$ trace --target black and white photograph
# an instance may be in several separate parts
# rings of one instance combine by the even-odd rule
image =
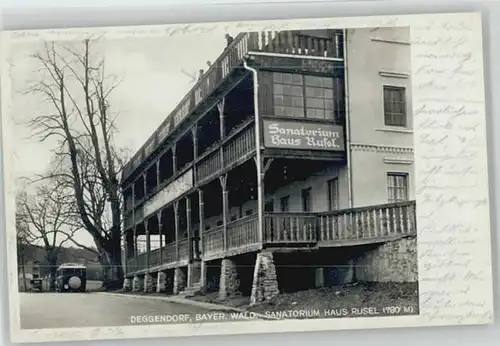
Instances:
[[[66,37],[12,41],[8,58],[12,151],[15,203],[16,279],[20,330],[161,325],[188,325],[287,320],[403,318],[420,314],[419,267],[415,139],[411,26],[383,25],[308,29],[282,29],[278,26],[256,31],[219,26],[202,34],[185,27],[165,29],[166,35],[111,36],[99,30],[78,38]]]

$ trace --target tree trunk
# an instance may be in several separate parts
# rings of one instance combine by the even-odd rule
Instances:
[[[27,283],[26,272],[24,262],[24,258],[21,266],[22,276],[23,287],[24,291],[27,291]]]
[[[52,252],[54,252],[49,250],[47,254],[47,260],[49,268],[49,291],[55,291],[56,287],[56,274],[58,265],[57,264],[58,260],[58,256],[52,253]]]
[[[100,262],[103,268],[103,287],[107,290],[116,290],[122,288],[124,278],[121,257],[121,244],[119,243],[117,244],[111,240],[106,243],[104,247],[99,248],[100,256]]]

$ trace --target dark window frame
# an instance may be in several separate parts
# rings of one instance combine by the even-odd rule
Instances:
[[[339,191],[339,182],[338,177],[333,177],[335,178],[330,179],[327,181],[328,187],[327,194],[328,192],[328,210],[330,211],[334,211],[339,209],[339,198],[340,200]],[[335,195],[334,200],[332,200],[333,195],[332,191],[333,185],[335,189]]]
[[[404,172],[387,172],[387,185],[388,203],[395,203],[407,201],[409,200],[409,174]],[[398,178],[402,178],[403,184],[401,185],[398,184]],[[403,197],[399,198],[397,197],[399,196],[398,192],[402,192]]]
[[[301,192],[301,203],[302,211],[305,212],[311,212],[312,208],[312,202],[311,187],[307,187],[309,188],[302,189]],[[307,200],[306,198],[307,196]]]
[[[283,212],[289,212],[290,209],[289,204],[290,199],[290,195],[288,195],[280,198],[280,211]]]
[[[300,118],[333,121],[338,120],[344,112],[344,84],[341,76],[333,77],[335,76],[320,75],[305,73],[282,72],[274,71],[272,75],[273,90],[272,94],[274,115],[279,117]],[[312,106],[312,101],[317,102],[322,101],[322,108],[316,105]],[[310,116],[314,112],[322,112],[322,116]],[[285,97],[291,101],[291,105],[286,105]],[[284,81],[284,76],[290,76],[290,81]],[[310,94],[314,91],[322,94],[321,96]],[[278,105],[277,100],[281,97],[282,103]],[[287,87],[289,92],[284,92]],[[282,108],[283,112],[277,110]]]
[[[406,110],[407,104],[406,87],[402,86],[388,85],[383,85],[383,103],[384,125],[394,127],[408,127],[407,111]]]

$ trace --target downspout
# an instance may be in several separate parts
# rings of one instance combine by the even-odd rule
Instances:
[[[344,74],[344,82],[345,116],[346,135],[347,171],[348,193],[348,208],[353,208],[353,195],[352,186],[351,145],[351,139],[350,116],[350,99],[349,95],[348,72],[348,64],[347,41],[347,31],[345,28],[343,31],[343,52]]]
[[[262,247],[263,241],[264,217],[264,197],[262,189],[262,183],[264,178],[262,170],[261,152],[260,123],[260,118],[258,98],[259,86],[257,72],[257,70],[248,66],[246,58],[243,61],[244,68],[252,73],[253,78],[254,100],[255,132],[256,154],[257,187],[257,201],[258,205],[257,210],[258,214],[259,236],[259,242]]]

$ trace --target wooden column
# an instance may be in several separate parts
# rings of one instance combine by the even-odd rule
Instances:
[[[126,230],[125,229],[122,235],[124,251],[123,252],[123,272],[126,274],[128,271],[128,260],[129,248],[128,235],[128,231]]]
[[[149,269],[150,267],[150,254],[151,250],[150,235],[149,224],[147,219],[145,219],[144,222],[145,229],[146,235],[146,268]]]
[[[225,174],[219,177],[222,190],[223,218],[223,248],[225,252],[227,249],[227,229],[228,201],[227,180],[227,174]]]
[[[176,260],[178,263],[179,259],[179,215],[178,211],[179,203],[178,201],[175,201],[173,205],[174,209],[174,225],[175,235],[176,255]]]
[[[225,100],[224,98],[216,104],[219,112],[220,126],[220,138],[221,144],[225,136],[224,115],[224,108]],[[219,149],[220,158],[221,166],[225,167],[224,157],[223,146],[221,145]]]
[[[265,193],[265,187],[264,182],[266,173],[269,169],[274,159],[267,159],[264,165],[264,160],[259,161],[255,156],[254,158],[255,164],[260,165],[261,169],[260,170],[261,174],[257,176],[257,185],[258,193],[259,199],[258,197],[257,203],[258,213],[261,213],[261,215],[264,215]],[[261,243],[264,241],[265,235],[265,215],[262,219],[262,222],[259,226],[259,239]]]
[[[144,193],[144,197],[143,197],[144,199],[147,195],[147,175],[145,172],[143,175],[143,181]]]
[[[188,251],[188,257],[189,263],[191,263],[193,258],[192,236],[192,232],[191,213],[191,201],[189,196],[185,196],[186,212],[186,229],[187,233]]]
[[[225,99],[223,97],[222,100],[217,103],[217,107],[219,112],[220,124],[220,137],[222,140],[225,136],[224,114]]]
[[[159,252],[160,264],[163,264],[163,250],[162,252],[163,246],[163,231],[162,226],[163,228],[162,221],[162,212],[161,210],[155,215],[157,216],[158,224],[159,244]]]
[[[172,146],[172,153],[173,171],[173,175],[175,175],[177,171],[177,163],[176,148],[176,144],[175,142]]]
[[[135,210],[135,199],[136,201],[135,194],[135,180],[132,184],[131,189],[132,187],[132,210]],[[133,220],[135,226],[135,221],[133,218]]]
[[[137,233],[137,228],[134,224],[133,231],[133,238],[134,254],[135,266],[134,271],[138,269],[137,267],[138,265],[138,250]]]
[[[196,124],[192,127],[191,132],[192,130],[193,148],[193,160],[196,160],[198,156],[198,125]]]
[[[199,203],[199,238],[198,243],[199,245],[200,257],[203,258],[203,233],[205,229],[204,216],[204,204],[203,193],[202,189],[198,189]]]
[[[135,266],[132,270],[134,271],[137,270],[138,251],[137,240],[136,222],[135,215],[135,202],[136,198],[135,193],[135,181],[132,185],[132,223],[133,231],[132,229],[133,234],[132,235],[133,251],[133,255],[135,262]]]
[[[157,188],[159,188],[161,180],[160,177],[160,159],[157,159],[156,164],[156,178]]]

